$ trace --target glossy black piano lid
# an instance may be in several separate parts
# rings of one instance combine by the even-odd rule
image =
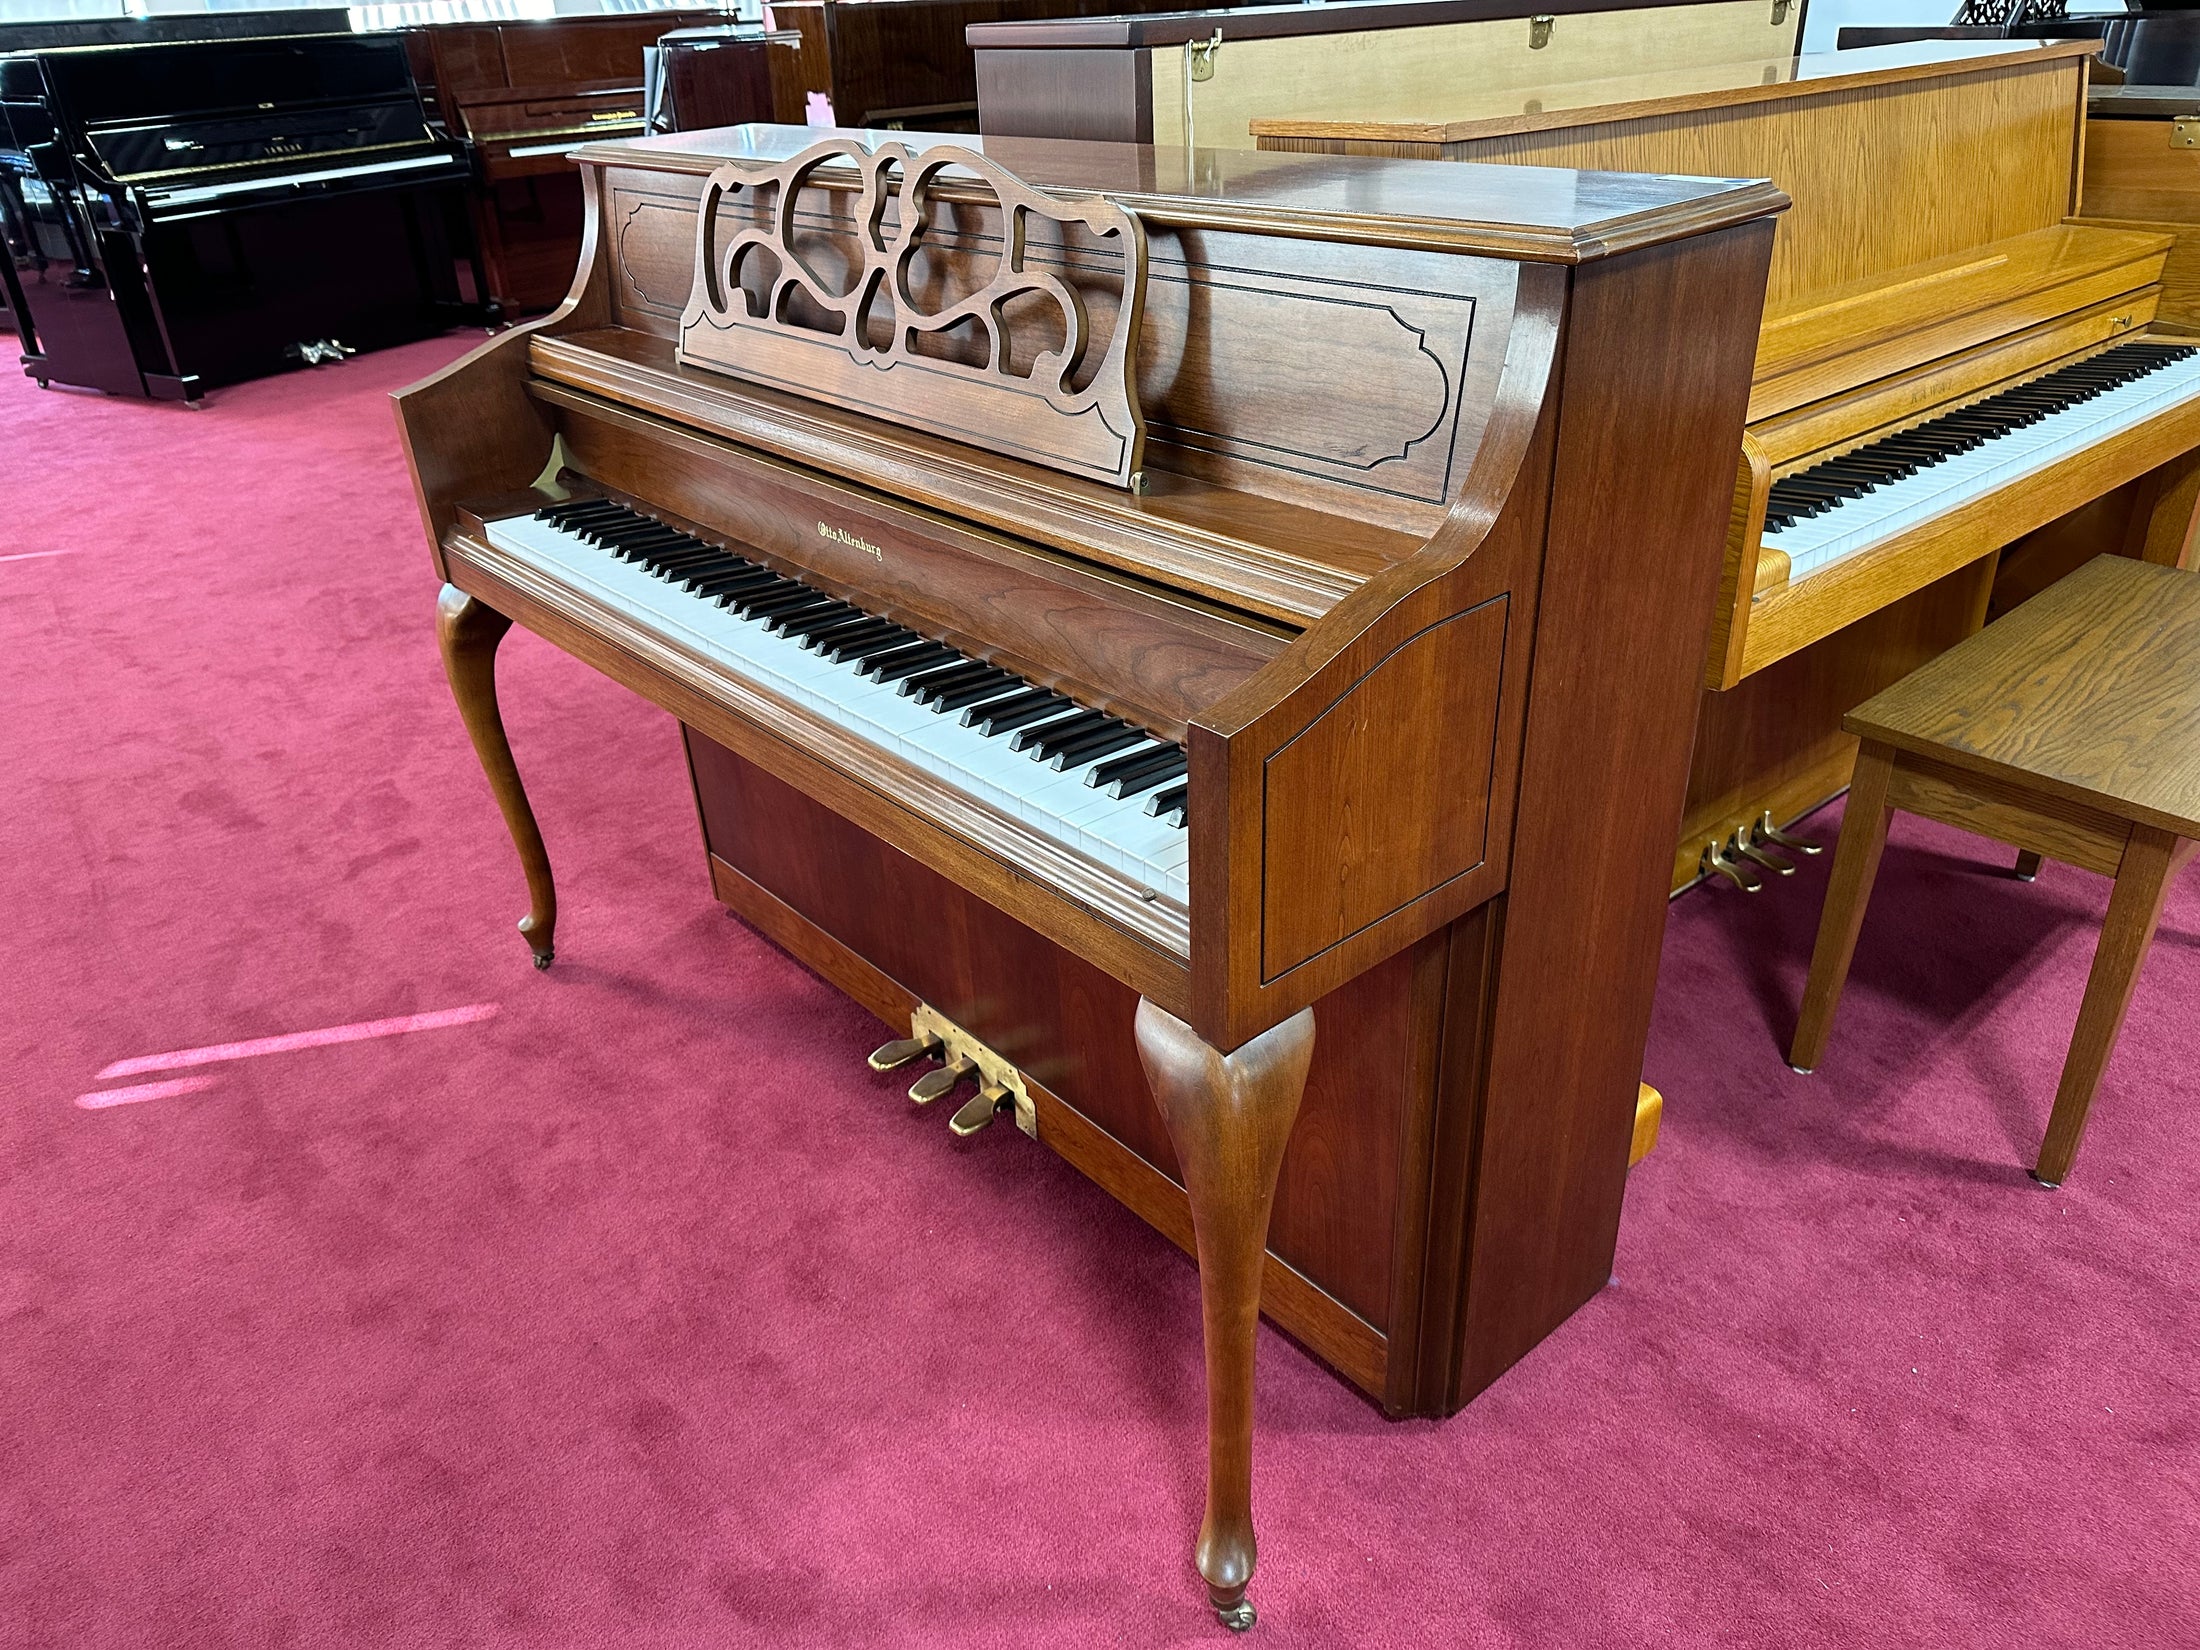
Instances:
[[[287,38],[129,46],[39,54],[48,91],[70,122],[85,127],[114,123],[139,123],[280,109],[351,106],[394,99],[417,99],[403,42],[400,36],[333,34]],[[12,75],[5,95],[14,96]]]

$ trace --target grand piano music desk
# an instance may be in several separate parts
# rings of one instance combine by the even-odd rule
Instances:
[[[971,1082],[956,1127],[1013,1119],[1200,1258],[1213,1446],[1201,1569],[1226,1620],[1247,1621],[1252,1350],[1260,1308],[1396,1413],[1446,1414],[1494,1379],[1607,1281],[1630,1154],[1663,907],[1778,193],[1770,184],[1011,140],[910,154],[784,127],[752,127],[582,149],[588,239],[566,304],[398,398],[442,593],[440,632],[453,687],[527,870],[536,960],[554,955],[556,890],[495,706],[494,650],[515,620],[634,688],[684,723],[715,889],[737,912],[910,1036],[878,1059],[934,1055],[912,1099]]]

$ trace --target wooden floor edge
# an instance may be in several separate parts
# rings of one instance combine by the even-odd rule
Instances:
[[[919,998],[731,864],[713,853],[708,855],[713,894],[744,922],[901,1033]],[[1182,1187],[1058,1096],[1026,1078],[1037,1115],[1040,1141],[1187,1254],[1195,1252],[1189,1204]],[[1272,1252],[1267,1257],[1262,1289],[1262,1312],[1270,1321],[1378,1403],[1383,1401],[1388,1379],[1388,1342],[1384,1334]]]

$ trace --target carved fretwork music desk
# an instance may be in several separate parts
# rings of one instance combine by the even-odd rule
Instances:
[[[684,723],[715,891],[744,918],[908,1034],[873,1062],[932,1059],[912,1098],[958,1093],[957,1132],[1013,1118],[1198,1257],[1206,1312],[1211,1487],[1198,1564],[1226,1621],[1250,1623],[1253,1329],[1261,1309],[1395,1413],[1448,1414],[1519,1358],[1607,1280],[1630,1153],[1670,856],[1772,237],[1785,198],[1770,184],[1004,140],[975,151],[756,127],[581,150],[590,220],[566,304],[398,398],[442,593],[439,630],[454,691],[528,872],[535,960],[550,963],[556,912],[550,868],[499,721],[492,675],[497,640],[516,621],[636,689]]]

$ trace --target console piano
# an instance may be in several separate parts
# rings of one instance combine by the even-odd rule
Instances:
[[[1253,148],[1248,122],[1260,114],[1356,114],[1465,87],[1494,92],[1608,75],[1793,53],[1798,48],[1804,7],[1781,0],[1377,0],[1164,12],[1160,15],[975,22],[967,34],[975,57],[981,129],[990,135],[1057,137],[1223,148]]]
[[[1362,118],[1276,116],[1252,123],[1264,148],[1303,154],[1373,154],[1775,178],[1794,198],[1775,251],[1711,646],[1676,887],[1710,873],[1749,889],[1792,867],[1785,828],[1847,786],[1856,744],[1838,726],[1845,711],[1979,627],[1993,603],[2007,606],[2103,548],[2174,562],[2186,556],[2200,474],[2200,358],[2155,321],[2169,236],[2076,221],[2090,42],[1936,41],[1489,95],[1469,91],[1369,108]]]
[[[1210,1492],[1197,1563],[1226,1621],[1249,1622],[1252,1361],[1261,1309],[1396,1413],[1448,1414],[1606,1282],[1633,1140],[1666,882],[1779,191],[1763,183],[985,139],[982,146],[752,126],[581,149],[590,231],[566,302],[397,398],[437,576],[443,662],[531,890],[522,930],[539,966],[556,954],[557,889],[496,705],[494,654],[515,621],[635,689],[683,724],[715,891],[733,910],[895,1027],[873,1066],[929,1062],[910,1099],[954,1097],[957,1134],[1008,1116],[1199,1258],[1207,1346]]]
[[[21,334],[24,372],[39,380],[195,403],[206,388],[294,365],[432,335],[464,319],[464,156],[428,126],[399,41],[337,34],[48,50],[0,58],[0,203],[9,249],[0,276]]]

